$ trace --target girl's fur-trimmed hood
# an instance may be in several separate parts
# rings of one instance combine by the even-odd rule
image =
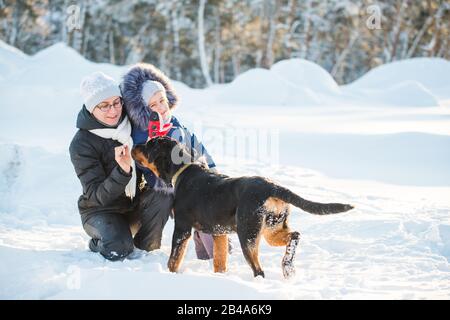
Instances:
[[[150,64],[138,64],[133,67],[123,76],[123,80],[120,86],[121,91],[127,113],[133,125],[137,126],[140,130],[147,130],[148,125],[150,118],[150,110],[141,95],[143,84],[146,80],[158,81],[164,86],[169,104],[169,108],[171,109],[175,108],[179,100],[168,78],[156,67]]]

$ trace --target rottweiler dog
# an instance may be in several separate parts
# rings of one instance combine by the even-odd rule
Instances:
[[[265,277],[258,258],[259,241],[262,235],[270,245],[287,247],[281,263],[284,277],[289,278],[295,273],[294,262],[295,251],[300,238],[300,233],[289,228],[288,220],[291,204],[309,213],[323,215],[344,212],[350,210],[354,207],[348,204],[332,203],[323,204],[306,200],[291,191],[263,177],[255,176],[234,178],[211,171],[202,162],[197,160],[192,151],[175,140],[167,137],[157,137],[149,140],[146,144],[136,145],[131,152],[133,158],[142,165],[150,169],[167,184],[172,184],[175,196],[173,211],[175,224],[168,267],[171,272],[177,272],[182,262],[193,228],[212,234],[214,241],[213,248],[214,252],[213,263],[215,272],[225,272],[227,268],[228,234],[237,232],[243,253],[255,276]]]

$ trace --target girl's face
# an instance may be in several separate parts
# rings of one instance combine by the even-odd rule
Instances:
[[[161,91],[156,92],[148,102],[148,107],[153,111],[154,111],[158,112],[162,117],[164,121],[170,118],[171,113],[168,102],[165,92]]]

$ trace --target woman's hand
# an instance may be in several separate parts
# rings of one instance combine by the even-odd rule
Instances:
[[[131,159],[130,151],[127,145],[122,145],[124,146],[115,147],[115,159],[116,161],[122,169],[124,171],[127,173],[130,173],[131,169],[132,157]]]

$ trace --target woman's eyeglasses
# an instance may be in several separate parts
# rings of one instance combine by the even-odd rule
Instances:
[[[122,106],[122,98],[117,98],[110,104],[106,103],[106,102],[98,104],[97,107],[101,112],[106,113],[107,113],[113,106],[116,110],[121,108]]]

